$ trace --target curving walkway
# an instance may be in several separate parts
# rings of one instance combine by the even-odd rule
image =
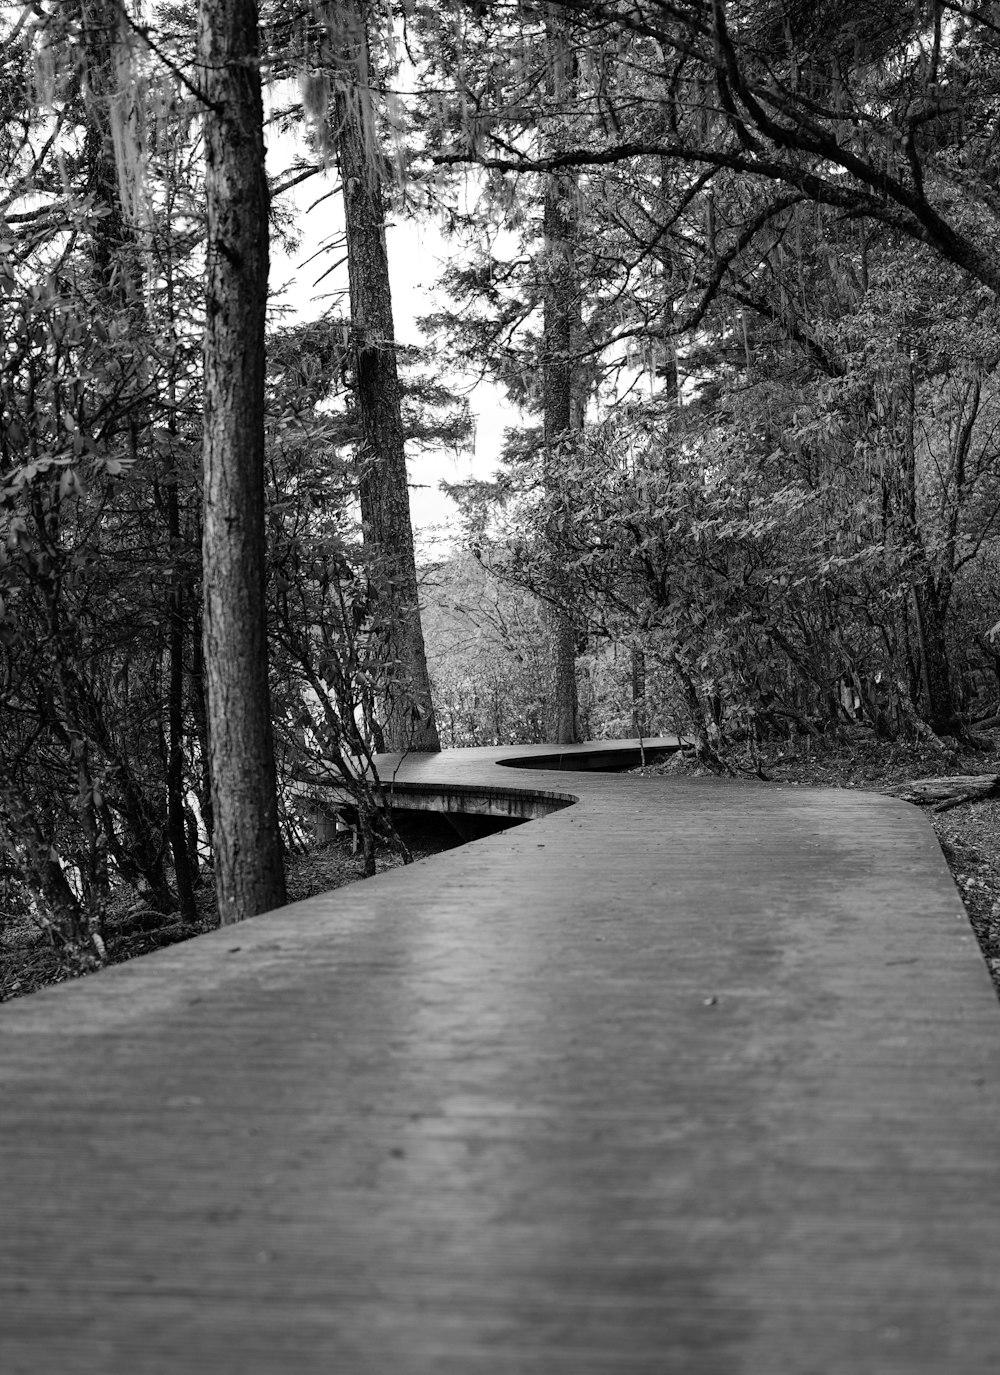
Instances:
[[[450,787],[576,796],[577,804],[424,862],[0,1008],[0,1370],[5,1375],[891,1375],[995,1375],[1000,1349],[1000,1009],[932,832],[915,808],[876,795],[672,777],[636,778],[552,769],[552,750],[465,751],[401,761],[396,780],[413,791]]]

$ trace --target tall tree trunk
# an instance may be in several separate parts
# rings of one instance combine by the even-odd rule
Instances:
[[[175,882],[182,920],[191,925],[197,918],[192,871],[187,841],[185,812],[184,747],[184,664],[183,659],[185,635],[184,588],[176,568],[173,576],[169,607],[169,660],[167,790],[168,836],[174,863]],[[174,556],[179,553],[180,537],[180,523],[176,479],[167,486],[168,519]]]
[[[337,152],[342,181],[346,223],[356,399],[362,428],[360,495],[365,542],[377,590],[386,680],[382,692],[382,731],[385,747],[395,751],[438,751],[440,744],[434,713],[419,608],[385,231],[381,160],[371,96],[366,18],[362,0],[343,0],[329,20],[342,78],[334,93]]]
[[[543,389],[544,481],[547,492],[559,499],[565,486],[558,448],[571,434],[574,417],[574,369],[572,356],[579,313],[579,287],[575,256],[577,225],[577,185],[572,171],[551,172],[546,178],[543,225],[545,262],[545,286],[543,308]],[[551,676],[548,709],[550,739],[555,743],[576,743],[579,739],[579,713],[576,674],[576,632],[569,604],[569,587],[557,574],[554,580],[554,600],[549,612]],[[546,23],[550,46],[549,93],[558,105],[568,98],[573,60],[553,5]]]
[[[268,259],[268,190],[265,176],[257,3],[253,0],[199,0],[199,57],[206,100],[207,299],[204,356],[204,648],[214,829],[214,859],[220,920],[224,925],[285,903],[269,693],[265,608],[264,445],[264,352]]]
[[[947,644],[946,621],[950,590],[947,580],[942,584],[936,577],[928,558],[920,522],[918,495],[915,380],[912,359],[904,362],[904,383],[899,404],[901,459],[900,469],[902,510],[906,533],[914,553],[914,569],[912,582],[914,619],[919,652],[924,717],[936,735],[955,731],[957,715]]]
[[[675,301],[673,293],[673,259],[669,241],[665,232],[658,243],[656,254],[663,285],[662,322],[662,349],[659,357],[654,347],[650,356],[652,372],[651,387],[655,388],[658,378],[662,378],[662,395],[674,407],[680,405],[679,370],[675,336]],[[647,696],[648,678],[645,651],[634,642],[630,648],[632,724],[633,733],[640,738],[648,734],[649,716]],[[670,222],[670,195],[672,187],[672,175],[669,160],[662,157],[659,162],[659,195],[661,223],[665,225]],[[671,101],[665,113],[666,129],[663,137],[676,137],[677,129],[676,109]]]
[[[185,649],[190,631],[186,618],[188,600],[182,563],[183,545],[177,439],[177,376],[174,350],[171,346],[168,379],[170,411],[167,426],[170,442],[163,479],[164,496],[170,545],[171,576],[169,598],[167,806],[169,843],[173,857],[177,896],[183,923],[193,924],[198,916],[194,893],[197,870],[196,848],[193,861],[188,832],[187,781],[185,762]],[[174,332],[175,311],[173,262],[169,259],[165,266],[167,317],[170,322],[171,345],[176,343]]]
[[[139,199],[140,121],[128,29],[120,0],[71,0],[69,12],[79,25],[82,48],[82,94],[86,117],[84,151],[88,190],[96,212],[89,217],[90,243],[89,252],[99,304],[116,314],[126,312],[134,343],[148,338],[149,326],[142,295],[142,271],[134,214]],[[118,838],[110,807],[95,808],[94,828],[99,817],[106,831],[106,844],[125,880],[145,885],[156,908],[164,913],[174,909],[174,897],[166,877],[162,816],[162,778],[142,768],[105,717],[88,672],[60,673],[76,713],[88,740],[95,745],[112,771],[121,800]],[[128,426],[133,457],[137,456],[150,423],[148,403],[142,397],[129,409]]]
[[[127,222],[121,196],[121,183],[116,159],[114,133],[115,105],[119,117],[123,117],[122,104],[129,99],[128,83],[123,57],[126,51],[121,0],[72,0],[72,9],[79,22],[85,59],[84,76],[84,97],[86,112],[84,154],[88,177],[88,190],[100,212],[90,217],[91,255],[99,286],[120,302],[132,294],[135,245],[131,226]]]
[[[195,600],[191,641],[191,675],[190,704],[200,763],[200,776],[196,790],[199,809],[209,847],[214,851],[214,820],[212,802],[207,689],[204,654],[204,604]],[[203,544],[203,535],[199,532],[196,540]],[[189,852],[191,847],[189,835]]]

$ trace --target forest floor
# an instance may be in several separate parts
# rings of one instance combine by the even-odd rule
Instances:
[[[859,732],[854,739],[829,746],[823,740],[771,748],[761,759],[762,773],[770,783],[847,788],[898,794],[914,779],[976,774],[1000,774],[1000,751],[956,754],[922,745],[876,743],[869,732]],[[1000,797],[962,804],[941,813],[922,807],[935,831],[968,912],[969,918],[1000,996]],[[0,1002],[97,969],[97,958],[57,949],[44,931],[7,919],[0,911]],[[118,963],[208,931],[216,925],[213,884],[208,880],[198,892],[198,922],[183,926],[177,915],[152,912],[135,897],[119,899],[109,913],[103,931],[108,963]],[[353,855],[348,837],[338,842],[289,859],[286,878],[290,903],[344,886],[363,878],[361,855]],[[406,838],[416,859],[453,847],[457,840],[446,823],[435,826],[428,822]],[[697,766],[677,756],[646,772],[698,772]],[[394,866],[399,860],[389,854],[377,860],[377,871]]]
[[[106,948],[106,964],[116,964],[202,934],[218,926],[214,881],[208,876],[196,892],[197,920],[184,925],[178,913],[165,914],[150,909],[130,889],[114,897],[100,932]],[[0,911],[0,1003],[100,969],[102,963],[88,951],[81,953],[56,947],[48,933],[29,923],[13,920]],[[364,879],[362,854],[353,852],[350,832],[336,841],[301,854],[289,856],[286,863],[286,892],[290,904]],[[439,826],[428,824],[408,831],[406,841],[415,860],[459,844],[453,830],[443,820]],[[388,851],[376,858],[376,873],[397,866],[400,861]]]

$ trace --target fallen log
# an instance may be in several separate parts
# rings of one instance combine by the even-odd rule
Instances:
[[[977,731],[990,731],[1000,729],[1000,714],[994,714],[987,717],[973,721],[970,724],[973,729]]]
[[[942,812],[965,803],[1000,796],[1000,774],[958,775],[911,780],[892,791],[903,800],[922,806],[929,806],[933,812]]]

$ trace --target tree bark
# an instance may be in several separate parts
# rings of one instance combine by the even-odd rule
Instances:
[[[214,859],[220,920],[224,925],[285,903],[270,706],[265,613],[264,443],[264,340],[268,266],[268,190],[265,176],[257,3],[253,0],[199,0],[199,56],[208,108],[206,115],[207,289],[204,358],[204,648],[214,829]]]
[[[209,848],[214,851],[214,820],[212,804],[207,689],[204,655],[204,611],[203,600],[194,600],[194,621],[191,634],[191,677],[190,704],[200,765],[200,776],[198,781],[197,800]],[[203,535],[200,531],[197,537],[198,544],[203,544]],[[189,853],[192,848],[189,834]]]
[[[652,356],[652,385],[656,386],[657,372],[662,382],[662,394],[670,404],[676,407],[680,404],[679,369],[674,329],[675,325],[675,302],[673,294],[673,269],[672,252],[668,237],[664,234],[656,250],[663,286],[662,323],[662,355],[658,360],[654,349]],[[631,674],[632,731],[640,739],[648,734],[647,668],[645,651],[634,643],[630,650]],[[662,157],[659,161],[659,194],[661,223],[669,223],[673,180],[668,160]],[[672,100],[666,108],[667,133],[676,132],[676,108]]]
[[[164,498],[170,545],[171,576],[169,597],[167,794],[168,834],[174,862],[175,883],[182,921],[190,926],[196,922],[195,882],[197,877],[197,848],[190,845],[188,821],[189,811],[186,798],[188,785],[185,752],[185,648],[192,629],[185,617],[189,601],[182,564],[184,546],[177,455],[177,377],[175,360],[170,358],[168,392],[171,410],[166,427],[171,441],[163,477]],[[175,316],[173,266],[171,262],[166,267],[168,314],[172,335]],[[197,639],[201,628],[195,616]]]
[[[893,789],[894,794],[911,803],[929,806],[934,812],[943,812],[968,802],[985,800],[1000,795],[1000,775],[996,774],[980,775],[958,775],[912,780]]]
[[[183,657],[185,637],[184,598],[183,585],[175,569],[169,604],[169,651],[167,795],[168,833],[174,864],[176,892],[183,922],[193,924],[197,918],[193,879],[187,840],[185,811],[184,728],[184,666]],[[179,506],[175,481],[167,489],[169,530],[174,551],[180,543]]]
[[[74,0],[73,8],[80,25],[85,58],[84,95],[86,111],[84,154],[88,177],[88,188],[101,212],[90,217],[91,255],[99,284],[112,296],[124,302],[134,291],[135,245],[131,227],[126,220],[114,145],[113,106],[130,98],[118,76],[119,54],[124,45],[123,14],[118,0]]]
[[[547,173],[544,206],[543,396],[544,482],[547,494],[558,502],[565,494],[558,446],[568,438],[573,427],[574,380],[573,351],[575,329],[579,316],[579,287],[574,248],[577,231],[576,184],[572,171]],[[553,578],[553,601],[549,611],[550,660],[549,735],[554,744],[576,743],[580,739],[576,659],[576,633],[569,605],[569,588],[557,569]],[[558,104],[566,99],[572,60],[558,16],[551,13],[546,23],[551,50],[549,93]]]
[[[380,149],[375,132],[369,77],[369,58],[365,11],[359,0],[344,0],[330,21],[343,76],[334,93],[337,151],[342,180],[347,239],[355,393],[361,425],[360,496],[365,544],[369,553],[384,649],[381,722],[384,746],[392,751],[439,751],[440,743],[433,707],[419,607],[387,253]]]
[[[917,412],[913,361],[908,359],[905,364],[902,397],[899,403],[900,421],[902,504],[906,533],[915,554],[912,584],[914,618],[919,654],[924,717],[935,734],[950,734],[954,729],[957,718],[946,637],[946,618],[950,592],[949,584],[935,573],[927,553],[920,521],[918,497],[916,420]]]
[[[150,336],[142,294],[142,275],[133,214],[136,202],[128,190],[138,188],[138,114],[128,29],[121,5],[115,0],[71,0],[66,15],[78,25],[82,50],[81,87],[85,116],[83,149],[88,189],[95,211],[88,218],[90,259],[99,310],[127,314],[134,346]],[[81,731],[82,742],[93,744],[109,769],[119,801],[95,807],[83,819],[85,831],[96,836],[98,821],[104,826],[106,845],[126,881],[147,887],[151,902],[163,913],[173,910],[174,900],[165,871],[162,815],[162,779],[138,768],[129,746],[106,716],[90,672],[67,665],[58,674],[69,729]],[[134,455],[149,425],[149,403],[140,395],[129,409],[127,423]],[[113,812],[118,814],[121,837],[116,833]],[[84,746],[79,757],[84,761],[88,752]]]

